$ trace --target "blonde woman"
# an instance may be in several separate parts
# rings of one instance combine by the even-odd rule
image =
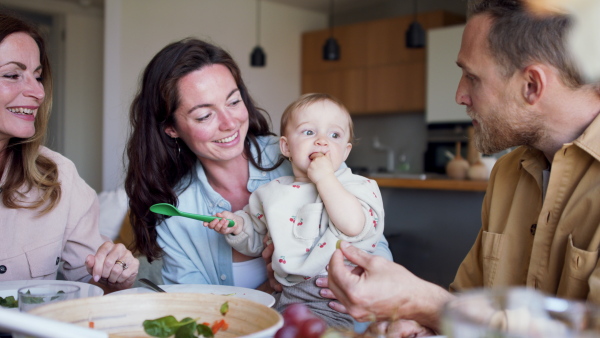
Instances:
[[[0,13],[0,103],[2,110],[0,114],[0,231],[2,238],[0,249],[0,281],[40,279],[56,279],[62,261],[62,273],[69,280],[94,283],[108,292],[131,287],[137,274],[139,262],[122,244],[116,245],[102,238],[98,229],[99,205],[96,193],[79,176],[73,163],[61,155],[43,146],[50,112],[52,88],[50,68],[43,39],[34,27],[10,14]]]

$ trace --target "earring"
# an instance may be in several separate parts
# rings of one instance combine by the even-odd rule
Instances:
[[[181,151],[181,150],[177,140],[177,138],[173,138],[176,144],[177,148],[177,155],[179,158]]]
[[[290,157],[292,156],[288,157],[289,162],[292,163],[292,157]]]

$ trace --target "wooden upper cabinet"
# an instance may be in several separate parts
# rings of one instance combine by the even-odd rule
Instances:
[[[340,47],[340,59],[335,61],[323,60],[323,47],[328,39],[331,35],[331,30],[322,30],[303,34],[302,41],[302,72],[314,72],[355,68],[364,68],[366,64],[367,48],[366,50],[367,36],[367,23],[361,23],[352,25],[335,27],[333,29],[333,36],[337,41]]]
[[[352,114],[393,113],[423,111],[425,107],[425,69],[426,49],[410,49],[405,47],[405,33],[415,16],[411,15],[334,27],[333,34],[340,46],[340,61],[325,61],[322,57],[323,46],[332,33],[329,29],[304,33],[302,37],[302,93],[323,92],[331,94],[343,101]],[[424,29],[462,23],[466,20],[463,16],[441,11],[418,14],[418,20]]]
[[[424,109],[425,94],[425,63],[421,61],[395,64],[369,68],[367,74],[367,99],[366,104],[367,108],[363,113],[383,113],[414,112],[419,111]],[[362,111],[354,110],[359,115]]]
[[[406,48],[405,33],[412,21],[410,17],[398,17],[400,18],[385,19],[372,22],[369,26],[368,31],[368,43],[367,48],[368,52],[368,66],[377,66],[386,65],[409,62],[416,60],[423,60],[425,55],[423,48],[415,49]]]
[[[315,72],[305,73],[302,78],[302,93],[316,92],[326,93],[334,96],[340,99],[350,112],[361,112],[366,111],[366,86],[368,82],[365,68],[356,68],[344,70],[336,70],[324,72]]]

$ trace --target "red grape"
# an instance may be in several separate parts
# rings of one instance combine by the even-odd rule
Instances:
[[[305,320],[302,324],[299,331],[301,337],[306,338],[318,338],[324,333],[327,328],[327,325],[324,320],[315,317],[311,318]]]
[[[325,321],[315,316],[305,304],[297,303],[288,306],[283,312],[284,323],[283,327],[279,329],[275,335],[275,338],[294,338],[298,337],[305,338],[318,338],[327,330],[327,325]]]
[[[288,326],[293,326],[300,327],[302,322],[310,318],[314,318],[314,316],[310,310],[306,305],[299,303],[289,305],[284,311],[283,314],[284,321],[284,325]]]
[[[295,326],[283,326],[278,330],[274,336],[274,338],[296,338],[298,334],[298,328]]]

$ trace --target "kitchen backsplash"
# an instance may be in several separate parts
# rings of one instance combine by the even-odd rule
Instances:
[[[396,171],[403,171],[411,173],[423,173],[423,165],[424,153],[426,149],[427,127],[424,114],[420,111],[415,113],[368,115],[353,116],[355,136],[357,140],[354,145],[347,161],[348,166],[354,169],[359,169],[360,173],[386,171],[388,164],[388,153],[384,150],[378,150],[373,146],[374,138],[378,139],[381,147],[388,147],[394,151],[394,162]]]

